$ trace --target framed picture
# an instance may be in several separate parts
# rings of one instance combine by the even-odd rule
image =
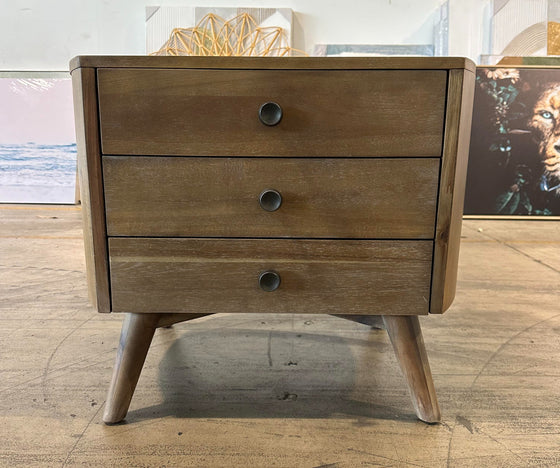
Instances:
[[[0,203],[64,203],[73,204],[76,200],[76,150],[71,81],[69,74],[64,72],[0,72],[0,155]]]
[[[471,216],[532,217],[543,217],[549,219],[560,217],[560,67],[525,66],[516,68],[496,67],[478,67],[477,72],[464,213]]]

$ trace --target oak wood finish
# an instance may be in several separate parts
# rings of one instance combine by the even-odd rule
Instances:
[[[383,159],[322,159],[187,158],[105,157],[103,161],[108,236],[266,237],[367,238],[433,239],[434,231],[439,171],[439,158]],[[282,205],[277,211],[269,212],[260,207],[258,200],[261,191],[273,188],[282,194]]]
[[[149,348],[156,328],[163,316],[154,313],[146,314],[127,313],[124,318],[113,374],[108,393],[103,417],[103,421],[110,424],[120,422],[126,415]]]
[[[391,341],[396,356],[409,388],[416,413],[419,419],[428,423],[435,423],[440,421],[441,415],[437,399],[418,317],[414,316],[383,316],[383,320]]]
[[[98,70],[99,106],[103,154],[214,156],[293,156],[320,157],[441,156],[447,73],[442,70],[363,70],[357,71],[335,70],[230,70],[226,73],[219,70],[133,69],[114,68]],[[278,125],[271,127],[263,124],[258,117],[258,110],[265,102],[276,102],[283,108],[283,117]],[[341,112],[341,102],[346,110]]]
[[[473,62],[456,58],[335,58],[78,57],[72,61],[89,281],[98,310],[127,312],[104,420],[112,424],[125,416],[155,328],[217,312],[329,313],[375,326],[381,314],[408,383],[419,419],[438,422],[440,415],[417,315],[444,312],[454,297],[475,70]],[[285,112],[278,126],[263,126],[256,115],[261,103],[277,101]],[[276,212],[263,212],[256,197],[265,189],[281,190],[284,204]],[[259,274],[268,269],[280,273],[280,288],[270,293],[259,288]]]
[[[445,139],[442,163],[434,252],[434,261],[430,313],[442,313],[452,304],[455,294],[464,198],[472,116],[472,108],[474,97],[474,89],[475,75],[469,71],[449,70],[448,102],[446,114]]]
[[[74,110],[77,145],[78,171],[84,226],[84,241],[86,257],[86,267],[88,279],[88,290],[90,299],[99,312],[111,312],[110,302],[108,261],[104,206],[103,188],[97,107],[96,82],[95,70],[88,68],[75,70],[72,75]]]
[[[208,314],[158,314],[152,313],[148,314],[126,313],[123,322],[116,360],[104,410],[103,421],[108,424],[116,424],[125,418],[156,328],[169,326],[175,323],[192,320]]]
[[[205,239],[111,238],[109,242],[111,273],[112,302],[114,311],[211,313],[226,312],[317,313],[379,314],[389,311],[393,314],[428,314],[431,259],[433,245],[431,241],[300,240],[276,239]],[[269,270],[279,272],[282,284],[275,292],[264,292],[258,285],[259,273]]]
[[[318,58],[314,57],[284,57],[280,58],[268,57],[197,57],[129,56],[77,56],[70,61],[70,71],[80,67],[109,68],[119,67],[130,68],[207,69],[287,69],[344,70],[395,69],[399,70],[430,69],[465,69],[475,72],[475,65],[471,60],[461,57],[339,57]]]

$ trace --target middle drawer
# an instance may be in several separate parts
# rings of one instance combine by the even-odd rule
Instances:
[[[204,158],[103,156],[103,167],[108,236],[239,237],[285,237],[431,239],[434,235],[439,167],[439,158],[380,158],[364,159]],[[269,194],[272,199],[272,208],[279,207],[273,212],[266,198]]]

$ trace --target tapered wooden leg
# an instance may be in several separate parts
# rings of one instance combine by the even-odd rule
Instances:
[[[407,381],[416,413],[419,419],[428,423],[435,423],[440,421],[441,415],[438,403],[419,322],[418,316],[382,316],[402,371]]]
[[[123,322],[117,356],[113,371],[112,379],[108,393],[103,419],[106,424],[113,424],[122,421],[126,415],[157,325],[161,318],[161,314],[145,314],[127,313]]]

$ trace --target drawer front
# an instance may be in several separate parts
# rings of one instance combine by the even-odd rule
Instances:
[[[371,241],[293,240],[193,239],[109,238],[112,310],[119,312],[173,312],[198,313],[243,312],[359,314],[428,314],[433,241]],[[280,276],[280,286],[274,291],[264,291],[259,284],[260,274],[272,270]],[[262,280],[264,285],[272,283]]]
[[[289,237],[431,239],[434,235],[439,165],[438,158],[361,159],[347,158],[334,159],[198,158],[104,156],[103,164],[108,236],[183,237]],[[260,202],[260,195],[268,190],[276,190],[281,196],[279,209],[266,211],[275,207]]]
[[[233,70],[99,69],[98,86],[102,149],[104,154],[129,155],[251,156],[441,156],[443,134],[447,71],[437,70],[322,70]],[[265,125],[259,119],[259,108],[268,101],[279,104],[282,110],[281,122],[274,126]]]

